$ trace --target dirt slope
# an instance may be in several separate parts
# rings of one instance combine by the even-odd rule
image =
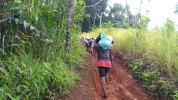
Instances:
[[[79,70],[79,72],[81,76],[82,77],[80,81],[79,80],[75,86],[74,86],[69,95],[62,99],[63,100],[153,100],[153,98],[148,96],[147,95],[144,91],[141,85],[137,81],[132,78],[132,76],[127,69],[122,66],[116,58],[113,62],[113,66],[111,72],[111,80],[108,80],[107,83],[108,97],[106,98],[102,98],[101,84],[99,79],[98,70],[96,66],[96,58],[91,56],[89,53],[85,58],[86,63],[85,67]]]

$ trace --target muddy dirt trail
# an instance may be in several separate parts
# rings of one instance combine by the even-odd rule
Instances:
[[[96,57],[93,57],[89,54],[88,53],[85,57],[85,59],[86,63],[84,67],[79,70],[79,74],[81,75],[81,80],[79,80],[69,93],[70,94],[61,100],[153,100],[153,98],[148,96],[144,91],[142,86],[138,81],[134,80],[131,74],[128,69],[123,67],[119,61],[120,60],[115,59],[113,62],[111,72],[111,79],[109,80],[107,80],[107,86],[108,96],[107,98],[103,98],[102,96],[102,92],[100,80],[98,72],[98,68],[96,66]]]

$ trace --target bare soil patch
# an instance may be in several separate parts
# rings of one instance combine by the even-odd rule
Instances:
[[[111,72],[111,80],[107,80],[107,86],[108,96],[107,98],[103,98],[102,96],[102,92],[100,80],[98,72],[98,69],[96,65],[96,57],[94,57],[89,54],[88,53],[85,57],[85,61],[86,63],[84,67],[79,70],[79,74],[81,75],[81,80],[79,80],[71,90],[69,94],[61,100],[153,100],[153,98],[147,95],[143,88],[141,83],[140,83],[136,80],[134,80],[131,74],[127,68],[123,67],[119,61],[120,60],[115,59],[113,62]]]

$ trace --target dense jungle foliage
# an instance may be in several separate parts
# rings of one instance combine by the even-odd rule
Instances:
[[[19,100],[44,99],[42,98],[51,99],[56,99],[60,95],[64,95],[68,93],[68,90],[72,84],[74,84],[76,79],[79,79],[79,76],[75,73],[74,69],[79,67],[82,63],[81,64],[82,59],[81,58],[83,49],[80,47],[78,37],[77,35],[80,33],[80,22],[82,21],[84,14],[84,8],[85,4],[83,0],[75,0],[73,1],[71,25],[71,37],[70,52],[66,53],[65,47],[66,41],[66,29],[68,9],[68,0],[1,0],[0,3],[1,8],[0,9],[0,66],[0,99],[3,100]]]
[[[120,4],[115,4],[107,10],[108,0],[0,0],[0,75],[0,100],[38,100],[45,99],[54,100],[62,96],[66,95],[71,87],[80,77],[75,73],[75,69],[81,67],[83,62],[82,59],[85,51],[79,40],[82,32],[93,31],[86,34],[95,37],[101,32],[105,33],[114,37],[115,43],[114,47],[117,52],[122,52],[133,55],[137,54],[142,55],[141,60],[136,59],[130,63],[129,67],[135,76],[142,80],[147,91],[151,92],[150,94],[159,97],[164,96],[165,98],[178,99],[177,81],[178,77],[178,59],[177,50],[178,52],[177,44],[178,39],[177,33],[174,28],[174,24],[171,20],[167,19],[165,25],[160,29],[156,27],[150,31],[147,30],[149,19],[148,17],[141,16],[140,12],[134,15],[131,13],[129,5],[124,6]],[[149,70],[142,70],[143,59],[149,59],[150,65]],[[178,12],[178,6],[176,6],[175,14]],[[129,27],[134,28],[134,29],[125,30]],[[125,28],[123,29],[115,29],[117,28]],[[66,50],[71,49],[67,53]],[[67,45],[71,48],[68,49]]]

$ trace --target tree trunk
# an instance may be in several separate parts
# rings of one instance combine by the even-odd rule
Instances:
[[[96,11],[94,14],[93,25],[93,27],[95,27],[95,23],[96,17]]]
[[[72,0],[68,0],[68,11],[67,18],[66,31],[66,52],[69,53],[70,51],[70,46],[71,34],[70,25],[71,27],[71,22],[72,8]]]
[[[128,24],[130,27],[130,18],[129,13],[128,4],[127,0],[126,1],[126,9],[128,18],[127,19]]]

